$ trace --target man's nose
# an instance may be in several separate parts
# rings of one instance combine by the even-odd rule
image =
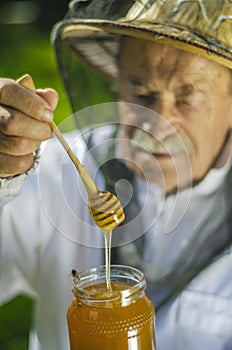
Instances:
[[[163,134],[170,133],[170,127],[172,127],[175,125],[175,121],[177,113],[176,105],[174,96],[170,93],[166,93],[161,95],[159,101],[159,102],[154,109],[158,114],[157,116],[156,123],[156,132]]]
[[[159,110],[157,111],[161,116],[161,117],[170,122],[172,121],[176,114],[177,113],[176,108],[175,98],[174,94],[173,94],[169,92],[165,92],[167,93],[163,93],[160,97],[159,106]]]

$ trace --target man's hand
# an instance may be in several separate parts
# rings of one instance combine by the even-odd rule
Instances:
[[[58,99],[57,93],[52,89],[38,89],[34,92],[30,91],[13,80],[2,78],[0,81],[0,177],[8,177],[23,173],[30,168],[33,163],[34,158],[33,154],[40,146],[41,142],[51,137],[51,128],[48,123],[53,119],[53,112],[57,105]]]

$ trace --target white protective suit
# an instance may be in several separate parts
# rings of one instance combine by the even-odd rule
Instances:
[[[73,268],[79,270],[104,263],[103,237],[99,229],[92,223],[86,204],[86,194],[76,170],[56,139],[51,139],[43,146],[40,164],[33,173],[1,181],[1,219],[0,223],[1,245],[0,299],[2,304],[19,293],[25,293],[36,300],[36,314],[30,341],[30,350],[65,350],[69,348],[66,318],[67,308],[72,299],[70,272]],[[156,324],[157,350],[232,350],[232,254],[230,245],[197,274],[179,291],[157,306]],[[137,259],[147,278],[149,293],[156,306],[156,288],[152,289],[152,283],[167,275],[173,268],[191,239],[200,243],[199,237],[210,235],[214,227],[223,227],[225,201],[223,195],[224,181],[230,169],[230,162],[222,169],[213,169],[203,181],[190,192],[186,190],[181,193],[180,197],[191,198],[184,216],[177,213],[181,219],[169,234],[164,233],[163,227],[176,197],[171,196],[165,200],[159,217],[146,232],[142,257]],[[82,162],[86,151],[86,146],[75,131],[65,137]],[[154,186],[150,186],[146,200],[147,208],[152,208],[143,212],[148,216],[148,220],[159,198],[163,198]],[[121,248],[120,254],[122,263],[137,264],[133,241],[130,245]],[[84,164],[91,174],[95,174],[97,166],[93,160],[87,157]],[[143,201],[143,181],[136,179],[139,201]],[[98,172],[97,179],[99,189],[104,187],[104,179]],[[176,205],[174,211],[182,210],[181,205]],[[155,202],[154,194],[159,193]],[[21,179],[23,183],[20,189]]]

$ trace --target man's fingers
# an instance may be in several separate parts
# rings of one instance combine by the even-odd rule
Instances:
[[[3,178],[13,176],[16,174],[21,174],[28,170],[32,165],[34,160],[34,158],[33,154],[31,154],[20,156],[12,156],[0,153],[0,170],[1,178]]]
[[[18,82],[11,79],[0,78],[0,176],[3,177],[13,176],[24,172],[30,168],[34,159],[33,154],[40,146],[41,142],[51,137],[51,127],[49,124],[53,118],[53,113],[58,101],[58,95],[54,90],[48,89],[33,91],[23,86]]]
[[[0,104],[4,106],[8,106],[20,111],[30,117],[46,122],[50,122],[53,118],[53,113],[49,104],[46,100],[34,92],[27,89],[23,87],[19,84],[13,80],[9,79],[0,79]]]
[[[19,136],[31,139],[43,141],[51,137],[51,128],[48,123],[42,122],[29,117],[22,113],[17,111],[10,108],[6,108],[0,107],[0,132],[6,135],[11,136]]]
[[[10,136],[8,136],[2,133],[0,133],[0,153],[7,154],[5,155],[21,156],[26,155],[32,153],[37,150],[40,146],[41,142],[36,140],[32,140],[24,137]]]
[[[57,106],[59,98],[59,96],[55,90],[50,88],[46,88],[48,89],[38,89],[36,90],[36,94],[38,95],[45,100],[46,100],[50,107],[53,112]]]

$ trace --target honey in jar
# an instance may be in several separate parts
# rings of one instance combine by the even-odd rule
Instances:
[[[105,266],[88,269],[78,274],[78,278],[75,278],[73,288],[74,298],[68,310],[67,317],[71,350],[155,350],[154,308],[152,303],[145,292],[146,284],[143,273],[137,269],[125,266],[112,265],[110,273],[111,285],[111,292],[106,288],[106,275]]]

